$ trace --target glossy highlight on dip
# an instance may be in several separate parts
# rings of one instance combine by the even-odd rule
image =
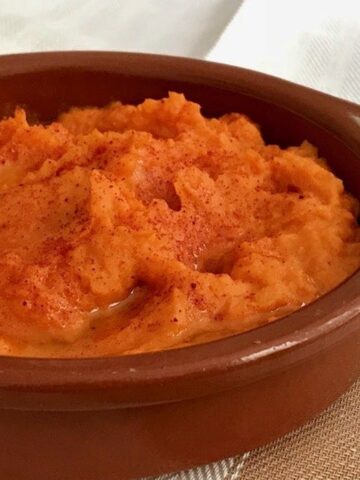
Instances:
[[[172,93],[162,100],[148,99],[137,107],[117,102],[103,108],[71,108],[50,125],[28,124],[25,111],[17,109],[13,117],[0,121],[0,353],[8,355],[54,357],[77,357],[104,356],[160,350],[198,343],[248,330],[290,313],[332,289],[360,266],[360,230],[356,222],[358,206],[310,143],[284,148],[264,143],[258,126],[242,114],[230,113],[218,119],[209,119],[202,116],[199,105],[186,100],[182,94]]]

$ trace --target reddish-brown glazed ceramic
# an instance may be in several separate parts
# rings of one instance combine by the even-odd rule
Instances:
[[[164,352],[109,358],[68,360],[27,359],[0,357],[0,478],[23,480],[121,480],[183,469],[240,453],[258,446],[290,431],[321,411],[350,386],[360,373],[360,271],[342,285],[311,305],[283,319],[244,334],[198,346]],[[25,105],[35,118],[46,122],[71,105],[102,105],[117,98],[125,102],[138,102],[147,97],[162,97],[169,90],[184,92],[189,99],[199,102],[208,116],[234,111],[244,112],[261,125],[266,141],[283,145],[300,143],[305,138],[314,143],[352,193],[360,198],[360,107],[311,90],[254,72],[201,61],[151,55],[116,53],[72,52],[0,56],[0,115],[10,114],[16,104]]]

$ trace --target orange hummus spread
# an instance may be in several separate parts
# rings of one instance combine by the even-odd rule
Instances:
[[[137,106],[114,103],[104,108],[73,108],[49,125],[29,125],[24,111],[18,108],[13,117],[0,121],[0,353],[8,355],[54,357],[104,356],[160,350],[197,343],[251,329],[300,308],[336,286],[360,266],[360,234],[356,221],[357,204],[310,143],[284,149],[274,145],[265,145],[258,127],[244,115],[232,113],[218,119],[202,117],[199,105],[186,100],[182,94],[170,93],[168,99],[148,100]]]

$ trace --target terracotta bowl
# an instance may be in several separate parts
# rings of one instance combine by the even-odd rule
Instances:
[[[143,355],[92,359],[64,360],[0,358],[0,477],[19,480],[119,480],[179,470],[237,454],[259,446],[296,428],[324,409],[349,387],[360,374],[360,271],[337,288],[302,310],[268,325],[249,332],[199,346]],[[54,118],[58,112],[72,105],[103,105],[114,99],[136,103],[147,97],[162,97],[170,90],[184,92],[188,98],[202,104],[204,114],[216,116],[231,111],[244,112],[261,125],[266,141],[282,145],[297,144],[305,138],[314,143],[353,194],[360,198],[360,107],[302,87],[251,71],[201,61],[152,55],[117,53],[71,52],[0,56],[0,115],[10,114],[16,104],[24,105],[40,120],[47,121]]]

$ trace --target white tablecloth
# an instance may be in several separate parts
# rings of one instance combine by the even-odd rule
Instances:
[[[234,15],[241,1],[237,0],[0,0],[0,53],[47,50],[69,50],[76,49],[141,51],[200,57],[205,55],[218,39],[224,28]]]

